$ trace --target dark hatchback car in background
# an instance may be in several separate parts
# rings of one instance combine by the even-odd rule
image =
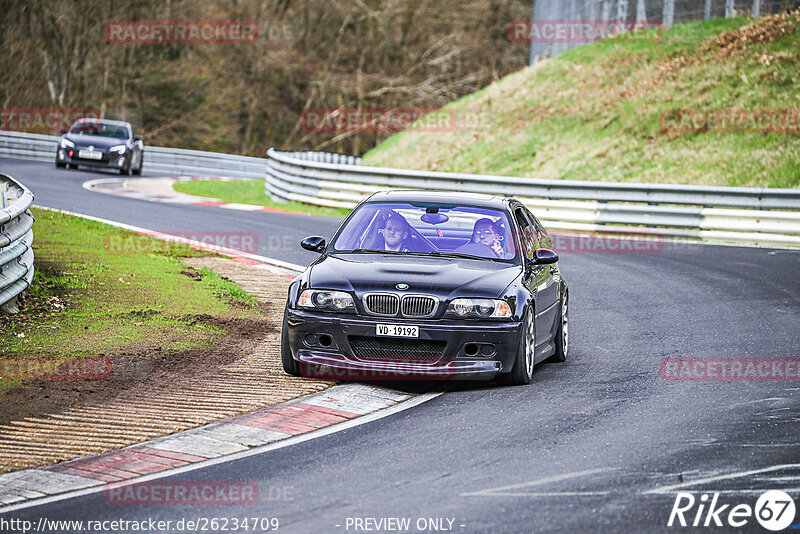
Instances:
[[[63,134],[58,143],[55,162],[57,168],[84,166],[96,168],[114,169],[125,175],[140,175],[142,171],[144,149],[141,136],[134,135],[131,125],[127,122],[90,118],[85,118],[77,120],[70,129]]]
[[[512,198],[448,192],[416,191],[392,191],[373,194],[354,209],[328,244],[322,237],[306,237],[301,247],[322,254],[290,284],[282,331],[281,348],[283,369],[289,374],[347,379],[498,379],[509,384],[529,384],[535,364],[544,360],[565,361],[568,349],[568,287],[558,268],[558,257],[543,226],[521,202]]]

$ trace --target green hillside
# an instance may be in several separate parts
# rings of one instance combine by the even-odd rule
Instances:
[[[719,19],[681,25],[664,33],[661,42],[600,42],[578,48],[507,76],[480,91],[445,106],[455,120],[455,131],[407,131],[394,135],[366,154],[363,164],[403,168],[564,179],[745,186],[796,187],[800,184],[800,10],[789,14],[760,18]],[[753,131],[765,123],[741,123],[745,131],[730,132],[722,128],[667,130],[663,125],[689,125],[675,111],[743,110],[751,120],[755,111],[774,110],[786,132]]]

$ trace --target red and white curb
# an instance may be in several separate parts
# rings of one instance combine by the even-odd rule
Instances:
[[[308,213],[246,204],[223,202],[218,199],[191,195],[175,191],[173,187],[174,183],[199,180],[206,181],[231,181],[240,179],[225,177],[204,177],[183,176],[179,177],[155,178],[108,178],[91,180],[82,184],[83,188],[91,191],[147,201],[187,205],[209,206],[240,211],[281,213],[301,215],[308,215]]]
[[[51,466],[24,470],[0,475],[0,513],[102,491],[112,484],[116,487],[123,483],[140,483],[250,456],[304,441],[363,424],[409,408],[436,397],[442,392],[415,395],[363,384],[344,384],[279,405],[97,456],[77,459]]]

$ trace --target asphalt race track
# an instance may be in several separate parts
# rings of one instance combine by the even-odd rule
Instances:
[[[709,530],[666,526],[678,491],[720,493],[719,504],[754,504],[758,496],[767,489],[783,489],[796,499],[800,493],[800,381],[667,381],[659,374],[662,359],[672,357],[800,357],[800,252],[767,249],[666,243],[661,250],[649,253],[562,253],[561,268],[571,287],[571,347],[567,363],[538,365],[531,386],[507,388],[481,384],[462,384],[427,403],[364,425],[280,449],[183,474],[166,480],[256,482],[262,496],[256,504],[241,506],[123,506],[107,504],[100,493],[13,512],[8,517],[88,520],[275,517],[281,522],[278,532],[356,532],[354,518],[410,518],[413,533],[418,519],[444,518],[443,526],[455,532],[651,532]],[[260,235],[258,254],[306,265],[315,256],[299,249],[299,239],[312,233],[330,238],[339,222],[335,218],[269,213],[234,212],[213,207],[168,205],[100,194],[81,189],[82,182],[105,176],[100,172],[56,170],[53,165],[0,158],[0,172],[12,175],[34,191],[37,205],[58,208],[162,231],[248,231]],[[724,531],[765,532],[752,517],[744,527]],[[685,517],[694,521],[697,505]]]
[[[303,265],[313,262],[315,255],[300,248],[299,241],[311,234],[322,235],[329,239],[341,223],[339,218],[301,214],[277,214],[265,212],[254,213],[201,209],[191,206],[151,202],[137,199],[122,199],[110,195],[92,192],[82,189],[82,184],[87,181],[105,178],[120,178],[118,173],[101,170],[78,170],[56,169],[54,165],[20,159],[0,158],[0,172],[21,180],[35,194],[35,205],[59,209],[111,220],[163,232],[235,232],[256,233],[258,237],[258,251],[247,251]],[[147,172],[145,167],[141,178],[167,176]]]

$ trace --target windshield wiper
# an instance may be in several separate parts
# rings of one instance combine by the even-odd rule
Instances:
[[[428,252],[410,252],[368,249],[355,249],[349,250],[336,251],[331,254],[385,254],[409,256],[438,257],[451,257],[478,260],[485,260],[499,262],[506,262],[505,258],[494,258],[454,252],[442,252],[438,251]]]
[[[350,253],[359,254],[406,254],[406,253],[395,251],[382,250],[368,249],[354,249],[352,250],[338,250],[332,253],[335,254],[352,254]]]
[[[454,257],[467,259],[484,260],[505,262],[504,258],[494,258],[461,253],[453,252],[447,252],[433,251],[435,252],[422,253],[424,252],[416,253],[408,253],[418,255],[440,257]]]

